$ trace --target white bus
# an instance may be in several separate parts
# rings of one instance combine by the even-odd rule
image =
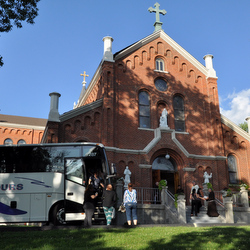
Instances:
[[[110,172],[104,146],[100,144],[90,143],[59,143],[57,144],[20,145],[10,146],[0,146],[0,223],[42,222],[51,222],[55,225],[65,224],[69,221],[79,221],[84,220],[85,216],[83,209],[85,187],[91,174],[97,171],[105,182],[109,180]]]

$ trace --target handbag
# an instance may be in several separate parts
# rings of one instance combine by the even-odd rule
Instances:
[[[111,215],[112,219],[115,219],[115,208],[113,206],[113,210]]]
[[[119,208],[118,211],[122,212],[123,214],[126,210],[126,209],[123,203],[122,203]]]

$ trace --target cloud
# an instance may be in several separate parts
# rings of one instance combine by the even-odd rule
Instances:
[[[221,106],[226,106],[227,104],[228,108],[226,110],[222,107],[220,107],[220,112],[229,119],[238,125],[239,124],[244,122],[246,117],[250,117],[250,89],[246,89],[248,90],[243,90],[237,93],[233,93],[228,95],[226,99],[220,99]]]

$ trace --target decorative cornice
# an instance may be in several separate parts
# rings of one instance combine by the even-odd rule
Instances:
[[[143,164],[139,164],[139,168],[144,168],[148,169],[152,168],[152,165]]]
[[[62,122],[68,120],[82,114],[94,109],[95,109],[103,105],[103,99],[100,99],[92,103],[76,108],[68,112],[63,114],[59,117],[61,123]]]
[[[143,46],[160,37],[161,38],[165,41],[179,53],[191,63],[207,77],[209,76],[209,72],[207,68],[196,59],[183,48],[171,38],[162,30],[155,32],[148,36],[133,44],[127,48],[123,50],[115,56],[115,60],[117,60],[124,57],[129,54],[137,50]]]
[[[78,105],[77,103],[76,108],[83,106],[86,101],[88,97],[92,91],[95,85],[101,74],[102,70],[102,65],[104,61],[102,60],[97,69],[86,90],[84,88],[84,92],[83,91],[82,89],[79,100]],[[83,95],[82,97],[81,95],[83,92],[84,94]],[[85,88],[85,86],[82,87]]]
[[[247,140],[250,141],[250,134],[249,134],[245,131],[242,129],[237,125],[231,121],[222,114],[221,115],[221,122],[237,133]]]
[[[193,172],[197,169],[195,168],[185,167],[187,168],[183,168],[183,171],[189,172]]]
[[[28,125],[23,124],[11,123],[0,122],[0,127],[6,127],[17,128],[21,129],[40,130],[44,130],[45,128],[45,126]]]

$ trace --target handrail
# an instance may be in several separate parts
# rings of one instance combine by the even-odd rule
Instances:
[[[220,199],[215,198],[216,203],[223,208],[225,208],[224,204],[219,200]]]
[[[177,216],[177,208],[175,206],[175,198],[173,194],[167,189],[166,191],[166,189],[164,190],[167,196],[166,202],[165,204],[172,212],[173,213]]]
[[[167,194],[171,199],[175,201],[175,198],[173,194],[167,189]]]

